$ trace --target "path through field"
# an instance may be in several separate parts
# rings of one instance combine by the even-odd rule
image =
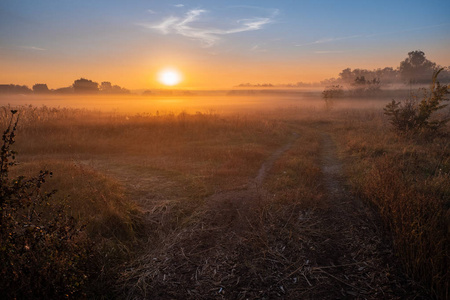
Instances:
[[[323,182],[318,193],[324,193],[323,203],[310,209],[294,206],[286,211],[273,203],[272,196],[263,189],[263,184],[275,162],[301,140],[301,135],[294,134],[291,140],[276,151],[263,163],[254,179],[250,180],[246,186],[229,191],[218,192],[196,203],[188,202],[179,191],[176,182],[157,172],[149,172],[146,177],[138,167],[139,160],[134,164],[98,164],[93,166],[122,181],[131,198],[136,199],[147,212],[150,229],[148,248],[141,258],[128,266],[121,283],[131,299],[322,299],[413,299],[414,290],[402,276],[398,269],[389,244],[383,240],[375,214],[347,190],[342,164],[338,158],[336,146],[330,134],[323,132],[318,137],[321,141],[320,167],[323,175]],[[165,199],[155,199],[155,195],[171,194],[181,200],[168,203]]]

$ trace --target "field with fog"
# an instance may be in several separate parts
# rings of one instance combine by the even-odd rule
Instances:
[[[2,273],[12,297],[68,297],[148,299],[334,299],[338,298],[393,299],[448,298],[448,234],[450,187],[450,152],[447,126],[432,136],[413,137],[396,133],[382,109],[392,99],[354,100],[336,99],[326,102],[318,95],[166,97],[148,98],[137,96],[95,98],[79,96],[68,99],[45,97],[3,98],[0,119],[3,135],[2,182],[17,186],[29,177],[30,181],[20,192],[30,200],[19,207],[4,207],[19,216],[7,219],[14,234],[3,247],[3,262],[10,265]]]
[[[190,96],[145,96],[132,94],[128,95],[80,95],[54,95],[50,94],[40,95],[0,94],[0,105],[7,106],[11,104],[22,106],[31,105],[35,107],[46,106],[50,108],[66,108],[66,107],[112,114],[117,113],[124,115],[151,114],[178,114],[182,112],[191,114],[212,112],[221,115],[236,114],[243,114],[276,110],[280,108],[297,107],[312,109],[322,109],[326,103],[321,98],[321,91],[273,91],[273,93],[266,93],[253,90],[245,90],[234,93],[225,91],[205,92]],[[367,107],[371,108],[375,107],[379,108],[385,105],[386,97],[377,97],[363,100],[346,98],[339,99],[340,109],[348,105],[354,108]],[[394,96],[405,97],[409,95],[409,91],[401,91]]]

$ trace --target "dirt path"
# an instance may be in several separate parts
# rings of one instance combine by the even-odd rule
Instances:
[[[380,230],[381,225],[375,213],[349,192],[343,170],[343,166],[337,155],[337,147],[329,133],[322,133],[322,142],[321,165],[323,176],[323,183],[327,194],[328,210],[322,213],[321,220],[331,229],[328,233],[329,238],[322,254],[317,262],[318,266],[316,270],[327,278],[324,284],[330,284],[336,287],[322,294],[317,294],[313,297],[334,298],[397,299],[415,299],[420,293],[414,283],[407,280],[399,269],[399,264],[393,254],[389,242],[383,238],[383,234]]]
[[[346,195],[345,191],[344,186],[345,179],[343,178],[342,165],[341,161],[337,158],[337,148],[334,142],[328,133],[322,133],[322,148],[321,159],[322,163],[321,166],[322,172],[324,176],[323,181],[329,197],[333,197],[339,199],[343,199]]]

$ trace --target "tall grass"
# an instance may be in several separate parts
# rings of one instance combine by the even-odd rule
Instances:
[[[431,140],[415,139],[400,137],[390,130],[387,118],[383,116],[380,111],[376,111],[337,117],[337,132],[342,152],[348,160],[348,170],[354,187],[360,194],[377,208],[388,230],[393,238],[395,249],[408,274],[420,282],[438,299],[449,299],[450,268],[449,255],[450,239],[449,234],[450,214],[450,147],[448,136],[438,136]]]

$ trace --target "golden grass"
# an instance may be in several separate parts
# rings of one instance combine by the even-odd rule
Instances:
[[[136,239],[136,228],[139,224],[138,220],[140,212],[136,204],[125,197],[124,193],[124,189],[118,181],[107,177],[85,166],[66,161],[48,160],[42,160],[22,163],[15,167],[11,175],[20,174],[29,177],[39,173],[40,170],[52,170],[53,176],[49,178],[43,188],[44,192],[57,191],[52,200],[56,203],[64,203],[70,207],[70,214],[82,223],[87,225],[86,229],[89,235],[93,238],[114,238],[120,241],[132,240]]]
[[[108,247],[128,255],[135,254],[121,275],[120,282],[129,296],[143,297],[169,291],[168,298],[187,293],[176,281],[183,279],[185,284],[203,284],[192,292],[189,298],[210,297],[212,288],[218,297],[214,280],[227,286],[228,296],[279,297],[285,288],[291,289],[291,296],[318,296],[310,286],[311,282],[326,289],[336,280],[348,288],[348,284],[340,279],[339,270],[312,269],[309,264],[333,264],[330,240],[336,238],[330,229],[325,229],[330,207],[324,186],[321,165],[322,132],[329,132],[337,141],[352,188],[377,207],[388,229],[393,233],[396,250],[409,274],[424,282],[439,297],[448,293],[448,275],[444,269],[448,261],[448,211],[450,165],[448,140],[436,138],[432,144],[414,143],[400,138],[391,133],[381,110],[335,108],[326,112],[313,108],[291,107],[256,113],[221,115],[211,112],[126,115],[84,110],[20,107],[21,117],[16,146],[20,163],[16,174],[34,173],[40,169],[50,169],[55,175],[48,180],[47,189],[59,189],[55,197],[70,204],[74,216],[87,225],[87,232],[92,239],[102,237],[104,259],[101,263],[107,264]],[[254,195],[240,194],[256,176],[259,168],[275,150],[292,139],[293,132],[301,136],[286,153],[278,159],[261,187],[265,196],[256,199]],[[203,282],[179,274],[179,269],[199,275]],[[250,200],[241,205],[234,200],[249,196]],[[240,276],[255,276],[239,284]],[[132,251],[137,240],[145,246]],[[222,193],[226,195],[222,202],[213,197]],[[2,128],[7,118],[0,114]],[[386,278],[377,277],[376,282],[387,282]],[[228,268],[235,268],[233,275],[227,273]],[[369,264],[377,275],[376,264]],[[357,285],[365,285],[361,276]],[[376,251],[372,244],[367,251]],[[362,236],[357,241],[367,242]]]
[[[393,238],[395,248],[408,274],[423,284],[436,298],[445,299],[449,298],[449,248],[450,242],[449,231],[450,217],[449,213],[450,195],[450,146],[448,135],[438,136],[431,140],[404,138],[395,134],[380,111],[374,111],[337,117],[337,121],[334,127],[343,156],[347,158],[347,170],[352,184],[359,194],[376,206]]]

